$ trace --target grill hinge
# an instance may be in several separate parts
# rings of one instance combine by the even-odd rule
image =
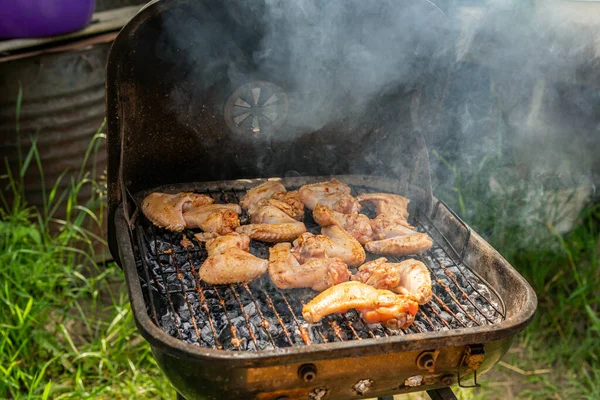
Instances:
[[[473,344],[465,346],[465,351],[462,358],[457,372],[458,385],[464,388],[477,387],[481,386],[477,382],[477,372],[481,365],[485,359],[485,349],[483,344]],[[474,384],[469,386],[463,385],[461,382],[461,370],[465,370],[465,374],[471,371],[473,372],[474,376],[473,375]]]

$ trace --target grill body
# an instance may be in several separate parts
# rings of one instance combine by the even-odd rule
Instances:
[[[437,10],[409,8],[415,4],[432,4],[398,0],[396,5],[417,12],[429,12],[434,18],[427,33],[407,37],[421,53],[409,60],[413,68],[423,73],[382,88],[359,105],[341,110],[336,118],[313,127],[296,117],[307,112],[299,100],[328,98],[324,93],[305,93],[281,60],[285,54],[258,64],[254,56],[267,31],[263,1],[163,0],[149,3],[123,30],[112,45],[107,67],[107,92],[109,239],[110,251],[124,271],[135,319],[140,332],[150,342],[159,365],[180,393],[189,399],[251,398],[266,399],[288,398],[343,399],[371,397],[429,389],[465,381],[490,369],[508,349],[514,335],[530,322],[538,302],[531,287],[495,250],[458,218],[456,214],[432,196],[427,149],[420,130],[431,117],[436,99],[428,98],[425,83],[441,73],[430,60],[440,44],[430,38],[443,36]],[[170,276],[154,274],[144,267],[144,227],[138,205],[141,198],[152,191],[241,192],[260,183],[254,178],[281,177],[289,189],[333,174],[352,186],[407,195],[415,206],[415,213],[436,242],[442,243],[449,258],[447,267],[473,271],[483,279],[485,287],[495,293],[502,318],[492,323],[447,322],[447,327],[369,336],[357,328],[359,337],[314,341],[309,345],[293,332],[289,343],[252,351],[178,335],[178,329],[168,328],[171,319],[176,322],[181,308],[203,310],[185,302],[198,300],[200,285],[194,282],[193,269],[172,272]],[[287,113],[285,122],[276,118],[272,126],[249,131],[244,124],[232,125],[232,104],[258,86],[285,99],[285,104],[275,111]],[[181,293],[160,290],[161,280],[181,285]],[[297,298],[290,295],[290,313],[298,309]],[[323,72],[329,79],[342,72],[339,68]],[[455,291],[456,301],[466,306],[468,300]],[[444,320],[426,312],[420,321],[426,325],[427,318]],[[187,35],[173,35],[173,23]],[[438,313],[447,306],[445,300],[438,303]],[[349,324],[342,334],[353,334]],[[255,103],[261,107],[269,100],[263,99]],[[441,265],[436,271],[446,275]],[[290,324],[290,316],[281,315]]]
[[[285,347],[255,351],[232,351],[189,344],[174,335],[167,335],[164,322],[153,322],[148,292],[157,292],[156,286],[142,272],[141,263],[133,248],[124,214],[119,210],[116,220],[120,255],[124,269],[136,321],[141,332],[150,341],[160,366],[179,391],[188,398],[253,398],[276,399],[282,396],[293,398],[309,398],[325,389],[328,398],[337,399],[362,398],[355,386],[361,382],[370,382],[369,397],[436,388],[460,381],[464,385],[475,373],[480,374],[492,367],[510,347],[513,336],[527,325],[535,312],[536,298],[529,285],[503,258],[440,202],[436,202],[428,217],[440,231],[429,230],[435,242],[446,240],[451,264],[471,269],[503,300],[497,305],[504,317],[492,323],[463,327],[454,324],[448,329],[420,332],[419,330],[383,337],[343,340],[305,345],[300,341]],[[224,189],[243,190],[259,183],[254,179],[233,181],[170,185],[158,189],[162,191],[175,192],[185,190],[207,193],[218,193]],[[396,180],[366,176],[337,176],[352,185],[369,185],[372,189],[391,192],[403,186]],[[307,383],[302,379],[302,368],[309,364],[315,367],[316,378]],[[290,187],[320,178],[289,178],[282,181]],[[468,353],[484,349],[484,355],[478,362],[472,363]],[[426,357],[433,357],[433,365],[425,365]],[[160,293],[158,297],[166,301],[165,293]],[[143,241],[133,240],[138,247]],[[153,190],[140,193],[139,198]],[[438,273],[433,275],[434,279],[442,277]],[[136,224],[138,233],[142,227]]]

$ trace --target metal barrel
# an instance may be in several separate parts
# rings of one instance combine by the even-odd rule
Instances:
[[[28,56],[0,58],[0,159],[3,165],[0,170],[5,171],[7,162],[13,173],[18,173],[19,167],[18,147],[21,146],[21,152],[24,158],[35,139],[43,168],[43,175],[33,161],[25,174],[24,185],[27,203],[43,209],[43,187],[49,192],[63,171],[69,171],[59,184],[59,193],[70,187],[72,178],[76,180],[91,141],[103,121],[105,112],[104,94],[105,66],[110,43],[105,41],[100,43],[68,46],[63,51],[33,53]],[[88,161],[85,168],[92,173],[94,179],[100,179],[106,168],[106,155],[103,140],[99,148]],[[20,135],[16,133],[16,107],[19,88],[22,87],[22,100],[19,119]],[[78,199],[80,203],[87,201],[92,193],[88,190],[81,193]],[[0,189],[9,199],[11,194],[4,181]],[[93,232],[105,237],[103,227],[94,227]],[[56,218],[62,218],[65,214],[65,207],[57,211]],[[109,254],[99,244],[96,250]]]

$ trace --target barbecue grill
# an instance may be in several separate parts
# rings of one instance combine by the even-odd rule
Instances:
[[[406,39],[419,50],[406,59],[424,72],[416,78],[396,80],[348,109],[329,110],[335,117],[318,124],[307,120],[306,100],[328,98],[320,93],[305,93],[285,63],[285,54],[272,54],[257,61],[255,56],[269,28],[262,1],[166,0],[149,3],[122,31],[111,49],[107,71],[109,247],[124,272],[135,319],[141,334],[150,342],[158,364],[180,394],[188,399],[355,399],[427,390],[435,397],[452,395],[439,389],[452,385],[477,386],[477,377],[491,368],[509,348],[513,338],[533,317],[537,303],[532,287],[487,243],[467,226],[446,204],[432,196],[427,148],[421,130],[429,116],[423,83],[434,67],[428,60],[438,50],[430,35],[424,42],[419,33]],[[280,179],[289,190],[334,177],[351,186],[353,195],[368,192],[398,193],[410,198],[410,223],[433,238],[434,247],[417,257],[431,270],[434,296],[431,302],[421,307],[414,324],[406,330],[394,330],[379,324],[365,324],[356,311],[330,316],[311,326],[302,319],[301,307],[316,294],[308,289],[278,290],[266,275],[249,283],[211,286],[200,280],[198,270],[207,255],[203,244],[193,239],[192,232],[175,233],[154,227],[140,212],[141,200],[150,193],[191,191],[210,195],[219,203],[236,203],[246,190],[268,179]],[[416,9],[399,0],[396,7],[407,7],[407,15],[422,11],[443,19],[440,9],[425,1]],[[252,241],[251,253],[267,259],[268,244]],[[308,211],[304,223],[315,234],[319,228]],[[173,36],[173,23],[187,35]],[[335,66],[334,75],[343,73],[344,64]],[[241,215],[241,223],[247,223],[248,215]],[[191,240],[192,246],[182,244],[183,239]]]

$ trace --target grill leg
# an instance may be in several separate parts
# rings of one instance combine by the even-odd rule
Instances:
[[[176,399],[179,400],[186,400],[183,396],[178,393],[177,394]]]
[[[428,389],[427,393],[431,399],[432,400],[457,400],[456,396],[454,394],[450,388],[447,387],[439,389],[429,390]]]
[[[382,397],[378,397],[377,400],[394,400],[394,396],[384,396]]]

